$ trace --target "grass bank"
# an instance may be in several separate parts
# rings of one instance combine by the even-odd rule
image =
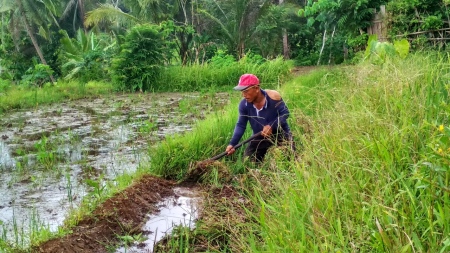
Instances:
[[[34,108],[41,105],[56,103],[65,101],[66,100],[74,100],[84,98],[101,96],[113,92],[113,88],[112,85],[104,82],[95,82],[81,83],[77,81],[66,82],[64,81],[60,81],[55,85],[50,85],[48,84],[43,87],[24,86],[20,85],[18,86],[9,84],[2,80],[3,85],[0,85],[0,114],[8,111],[14,109]]]
[[[447,55],[410,55],[406,60],[391,60],[380,66],[366,64],[316,71],[308,75],[299,77],[279,88],[291,111],[290,122],[298,143],[302,143],[300,159],[293,160],[274,149],[263,165],[257,168],[241,163],[237,156],[223,160],[223,166],[236,175],[230,183],[238,187],[249,202],[242,202],[245,218],[219,220],[221,224],[200,223],[195,234],[208,235],[208,245],[217,245],[217,238],[221,238],[219,246],[213,249],[223,252],[448,252],[450,248],[450,172],[449,167],[450,143],[448,85],[450,64]],[[190,135],[170,139],[152,152],[157,153],[159,158],[153,160],[151,171],[160,175],[182,177],[191,166],[190,162],[204,159],[224,149],[232,133],[237,114],[237,98],[230,106],[204,122]],[[221,185],[217,177],[209,177],[210,184]],[[224,213],[235,212],[233,208],[223,204]],[[183,249],[194,247],[183,241]]]

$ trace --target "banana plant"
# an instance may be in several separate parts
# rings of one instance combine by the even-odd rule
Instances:
[[[84,79],[84,81],[96,79],[101,79],[104,75],[102,69],[104,68],[103,63],[107,51],[112,50],[115,44],[116,43],[108,43],[108,41],[99,37],[92,31],[86,32],[79,28],[75,37],[76,38],[70,38],[66,31],[61,31],[62,36],[61,43],[61,47],[59,55],[59,59],[63,63],[62,67],[65,80],[76,78]]]

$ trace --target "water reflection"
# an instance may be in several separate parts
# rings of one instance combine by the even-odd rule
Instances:
[[[197,192],[184,188],[174,188],[176,197],[170,197],[166,198],[161,202],[159,203],[160,211],[156,214],[149,215],[148,219],[142,229],[142,230],[146,236],[145,240],[136,244],[119,248],[115,253],[143,253],[152,252],[156,243],[160,241],[165,235],[170,235],[173,229],[178,226],[183,226],[192,229],[195,227],[195,222],[197,219],[199,214],[198,212],[200,204],[200,197]]]

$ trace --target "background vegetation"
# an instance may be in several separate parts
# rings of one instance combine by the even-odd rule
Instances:
[[[423,50],[431,47],[445,49],[445,32],[450,26],[447,0],[439,1],[409,1],[403,0],[389,1],[345,0],[341,1],[323,0],[312,1],[298,0],[251,0],[235,1],[185,0],[157,1],[129,0],[119,1],[99,0],[95,1],[71,0],[58,1],[2,0],[0,4],[0,74],[1,82],[11,85],[39,86],[63,80],[98,81],[112,82],[116,90],[164,90],[173,73],[172,67],[193,66],[200,69],[211,64],[217,66],[217,58],[232,59],[238,62],[248,55],[257,56],[262,61],[275,59],[281,56],[285,59],[293,59],[295,65],[325,65],[356,61],[360,58],[368,39],[368,30],[376,13],[380,13],[380,6],[385,6],[386,12],[382,20],[386,29],[382,39],[394,40],[407,39],[415,50]],[[224,81],[235,80],[246,69],[241,69]],[[187,86],[202,86],[202,83],[192,83],[193,78],[184,74],[188,80]]]

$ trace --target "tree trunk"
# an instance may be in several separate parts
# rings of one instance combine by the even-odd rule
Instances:
[[[284,59],[289,59],[290,57],[290,55],[288,43],[288,38],[286,29],[283,28],[283,51]]]
[[[15,22],[16,24],[16,20],[14,17],[14,10],[11,10],[9,14],[10,24],[9,23],[9,28],[11,36],[12,39],[16,50],[16,52],[20,52],[20,47],[19,45],[20,41],[19,41],[20,39],[15,31],[16,27]]]
[[[2,11],[1,16],[1,35],[0,42],[3,46],[5,43],[5,36],[4,21],[4,14]]]
[[[320,52],[318,62],[317,60],[317,65],[320,65],[321,58],[324,48],[326,40],[327,29],[325,28],[323,36],[323,40],[322,45]]]
[[[289,49],[288,42],[287,32],[285,28],[283,28],[282,31],[283,50],[283,52],[284,59],[288,59],[290,58],[289,54],[290,55]],[[283,4],[284,0],[279,0],[279,5]]]
[[[39,46],[35,37],[31,29],[31,27],[25,15],[25,12],[23,8],[22,4],[20,0],[16,0],[17,4],[18,4],[19,10],[22,15],[24,23],[26,28],[27,34],[28,34],[37,53],[41,61],[44,65],[48,65]],[[50,75],[50,77],[52,84],[55,82],[53,75]]]
[[[87,30],[84,24],[85,18],[85,11],[84,4],[83,0],[78,0],[79,10],[79,14],[81,22],[82,20],[81,24],[84,31],[87,32]],[[75,28],[74,31],[76,31]]]
[[[332,48],[333,40],[336,29],[336,25],[333,27],[333,31],[331,36],[330,45],[330,51],[328,65],[330,65],[332,56],[332,50],[331,50]]]

